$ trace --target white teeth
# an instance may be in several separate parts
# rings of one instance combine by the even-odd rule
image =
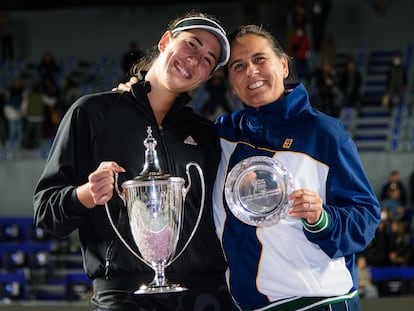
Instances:
[[[191,77],[190,76],[190,75],[181,65],[177,63],[176,68],[187,78]]]
[[[248,84],[248,89],[252,90],[260,87],[264,85],[266,83],[263,81],[258,81],[254,83],[253,83],[249,85]]]

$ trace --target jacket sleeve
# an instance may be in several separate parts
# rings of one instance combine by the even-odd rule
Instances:
[[[68,236],[71,232],[78,228],[89,215],[91,210],[86,208],[77,200],[76,191],[76,187],[87,181],[88,173],[87,164],[91,138],[89,122],[86,117],[82,115],[82,110],[79,106],[74,104],[70,110],[66,113],[59,127],[43,171],[35,189],[33,203],[34,201],[34,221],[36,225],[41,227],[54,236],[61,238]]]
[[[363,250],[373,238],[380,219],[380,208],[379,203],[368,179],[365,173],[355,145],[349,136],[338,150],[337,159],[333,162],[335,163],[330,169],[326,185],[326,203],[323,207],[326,212],[326,216],[327,225],[325,229],[315,233],[310,231],[304,230],[305,234],[309,240],[319,245],[329,257],[334,258],[351,255],[359,252]]]

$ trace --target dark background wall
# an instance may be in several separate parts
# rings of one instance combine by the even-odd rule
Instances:
[[[192,8],[197,8],[216,15],[229,30],[242,23],[251,22],[263,24],[275,33],[282,43],[285,43],[286,33],[286,22],[290,1],[286,0],[266,1],[262,0],[250,1],[182,1],[177,4],[172,1],[154,0],[152,5],[144,4],[110,6],[115,1],[105,1],[106,6],[97,6],[32,9],[10,11],[15,35],[17,52],[21,58],[37,61],[47,48],[60,57],[72,56],[93,59],[103,55],[116,56],[126,50],[130,40],[136,40],[145,48],[152,47],[163,32],[169,20]],[[409,0],[384,1],[386,7],[383,14],[376,9],[374,3],[379,0],[333,0],[328,26],[328,30],[334,33],[337,45],[344,48],[374,48],[390,46],[397,47],[405,46],[413,41],[410,32],[414,23],[412,16],[414,9],[414,2]],[[137,3],[147,3],[150,1],[133,1]]]

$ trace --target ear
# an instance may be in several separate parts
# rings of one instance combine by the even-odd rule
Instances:
[[[166,49],[165,48],[171,40],[172,39],[172,35],[171,31],[166,31],[161,38],[158,44],[158,48],[160,52],[162,52]]]
[[[283,57],[281,61],[282,62],[283,70],[283,77],[286,78],[287,78],[289,74],[289,70],[288,61],[286,57]]]

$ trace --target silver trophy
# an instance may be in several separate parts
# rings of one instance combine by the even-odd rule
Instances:
[[[197,163],[191,162],[186,165],[186,172],[188,179],[188,187],[184,186],[185,182],[183,178],[164,174],[160,168],[155,148],[157,143],[152,134],[151,128],[149,126],[147,132],[148,136],[144,141],[145,148],[145,163],[142,172],[135,178],[122,183],[122,192],[118,187],[118,174],[115,172],[115,188],[127,208],[131,232],[140,254],[134,251],[121,235],[113,222],[107,204],[106,211],[112,227],[125,246],[140,260],[154,270],[155,274],[153,281],[147,285],[142,285],[134,294],[170,293],[183,291],[188,289],[178,284],[170,284],[165,275],[165,269],[170,265],[184,252],[194,235],[200,221],[203,210],[205,197],[205,186],[203,172]],[[191,179],[189,170],[192,165],[196,168],[200,177],[202,190],[199,214],[193,230],[180,252],[176,254],[177,244],[182,227],[184,212],[183,207],[186,195],[191,187]]]
[[[293,179],[291,174],[283,165],[280,161],[266,156],[254,156],[243,160],[236,164],[228,174],[225,185],[225,197],[229,208],[235,217],[246,224],[259,227],[272,225],[278,222],[286,216],[292,202],[289,202],[287,198],[290,192],[294,190]]]

